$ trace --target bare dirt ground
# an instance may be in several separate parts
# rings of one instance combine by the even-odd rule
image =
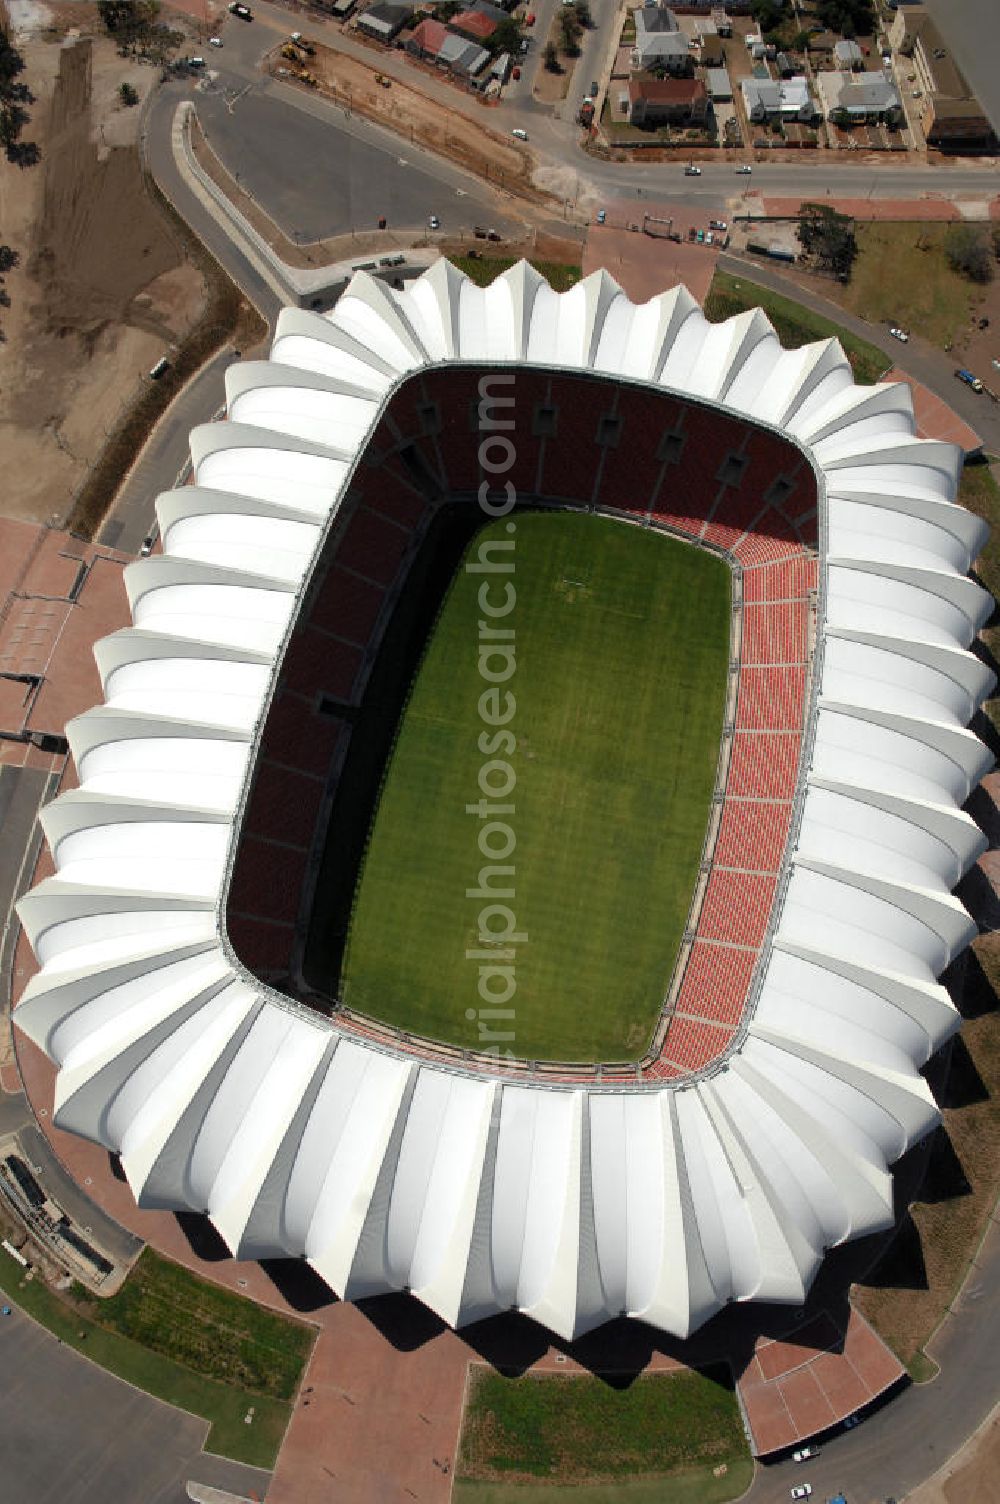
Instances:
[[[96,459],[124,405],[138,391],[148,367],[198,318],[204,299],[202,280],[143,188],[136,145],[141,109],[120,106],[117,87],[126,80],[144,97],[156,82],[153,68],[119,58],[109,39],[97,33],[96,7],[88,4],[38,4],[19,0],[12,13],[17,43],[26,63],[25,77],[36,98],[25,136],[41,146],[41,164],[25,170],[0,162],[0,212],[4,240],[20,252],[20,266],[6,279],[13,306],[4,313],[0,423],[6,480],[0,508],[6,515],[46,521],[68,515],[75,492]]]
[[[997,1479],[1000,1474],[1000,1416],[995,1411],[993,1417],[949,1463],[943,1471],[925,1483],[909,1496],[909,1504],[980,1504],[996,1495]]]

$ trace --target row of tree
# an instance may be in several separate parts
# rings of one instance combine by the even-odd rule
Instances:
[[[24,128],[29,122],[28,106],[34,103],[34,97],[27,85],[21,78],[25,68],[23,57],[14,47],[6,30],[0,30],[0,141],[8,161],[21,168],[32,166],[40,159],[40,150],[36,143],[23,141],[21,137]]]

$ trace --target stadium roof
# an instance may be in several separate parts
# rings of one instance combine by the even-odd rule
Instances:
[[[515,1307],[567,1338],[624,1312],[684,1336],[732,1299],[801,1302],[827,1248],[892,1223],[890,1165],[938,1119],[920,1067],[959,1023],[939,976],[975,933],[952,889],[986,844],[962,806],[992,760],[967,727],[994,678],[969,648],[991,605],[968,574],[986,530],[953,502],[962,455],[954,446],[915,438],[909,389],[898,383],[859,388],[835,340],[785,352],[759,309],[712,326],[682,287],[636,308],[603,271],[560,297],[524,262],[482,291],[442,259],[401,294],[360,273],[328,316],[285,309],[268,360],[228,368],[228,421],[196,428],[191,440],[195,484],[158,498],[164,552],[125,571],[134,625],[97,645],[106,702],[67,726],[80,781],[42,814],[56,870],[21,901],[19,913],[41,964],[14,1017],[58,1065],[54,1121],[115,1151],[141,1205],[204,1211],[238,1257],[303,1257],[346,1299],[406,1287],[454,1326]],[[672,1082],[561,1086],[480,1074],[357,1036],[275,993],[240,967],[223,935],[223,902],[235,825],[277,657],[327,521],[388,395],[408,372],[457,360],[593,371],[691,395],[790,435],[814,467],[820,490],[823,583],[808,750],[800,770],[801,818],[786,863],[760,986],[739,1046],[711,1072]]]

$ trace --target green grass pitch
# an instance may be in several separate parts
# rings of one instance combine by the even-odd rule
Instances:
[[[521,1058],[590,1061],[638,1058],[650,1039],[682,935],[701,852],[716,769],[729,652],[730,574],[722,560],[676,539],[591,514],[516,513],[512,575],[456,573],[416,678],[385,780],[354,902],[343,973],[345,1004],[386,1022],[463,1048],[489,1047],[481,1028],[514,1035],[496,1046]],[[516,667],[502,688],[514,694],[511,813],[500,817],[516,836],[516,849],[501,861],[514,866],[514,877],[494,878],[492,887],[512,885],[515,896],[502,899],[526,940],[515,944],[513,1018],[480,1019],[479,964],[466,951],[480,950],[480,910],[491,900],[466,896],[479,885],[481,819],[465,809],[482,798],[480,734],[498,736],[482,719],[478,590],[487,578],[491,604],[506,603],[503,583],[513,581],[517,603],[496,625],[515,630]],[[483,543],[510,537],[503,521],[491,523],[473,539],[465,561],[479,558]],[[510,922],[498,914],[485,922],[496,928]]]

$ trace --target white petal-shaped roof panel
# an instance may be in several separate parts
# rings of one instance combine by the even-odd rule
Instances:
[[[972,933],[952,890],[985,845],[962,805],[991,760],[967,727],[994,680],[969,649],[990,602],[967,575],[984,529],[953,504],[960,457],[953,447],[916,438],[909,391],[895,384],[860,389],[836,340],[786,352],[759,310],[713,326],[683,288],[636,307],[604,272],[560,296],[523,263],[481,290],[443,261],[398,293],[359,273],[328,317],[289,308],[280,315],[269,362],[247,363],[230,375],[228,420],[192,433],[193,485],[158,498],[164,550],[126,573],[134,625],[97,645],[106,705],[70,723],[80,782],[44,814],[56,870],[21,903],[40,966],[14,1018],[58,1065],[57,1122],[115,1149],[142,1205],[201,1209],[242,1257],[303,1257],[344,1298],[407,1288],[456,1325],[515,1307],[569,1338],[623,1312],[683,1336],[734,1298],[800,1302],[826,1247],[886,1224],[892,1212],[889,1167],[936,1119],[920,1067],[959,1023],[938,976]],[[804,577],[813,614],[808,644],[777,652],[803,693],[794,776],[777,891],[751,979],[727,1024],[681,1008],[667,1023],[662,1070],[548,1075],[521,1065],[512,1073],[308,1011],[238,963],[226,932],[226,896],[242,821],[262,816],[248,790],[283,655],[327,537],[354,543],[344,576],[362,610],[381,564],[371,538],[398,552],[424,475],[437,471],[429,452],[386,474],[363,539],[353,535],[347,482],[374,432],[393,433],[390,405],[420,371],[419,425],[436,415],[429,382],[456,362],[543,369],[553,383],[591,371],[616,383],[607,412],[626,412],[631,393],[684,406],[685,422],[743,424],[716,488],[753,463],[754,511],[770,518],[761,543],[746,516],[721,544],[744,583],[747,616]],[[788,575],[772,521],[799,474],[811,477],[811,500],[791,508]],[[679,1028],[717,1030],[708,1056],[680,1071],[670,1045]],[[298,790],[322,798],[323,763],[298,773]],[[656,468],[683,439],[684,423],[657,436]],[[663,484],[671,505],[684,501],[684,463]],[[767,475],[761,458],[780,439],[783,473]],[[730,986],[722,969],[710,976],[711,998]],[[795,530],[811,517],[812,543]]]

